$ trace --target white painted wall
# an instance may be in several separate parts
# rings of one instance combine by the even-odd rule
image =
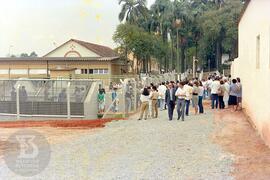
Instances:
[[[64,45],[59,47],[59,48],[45,56],[46,57],[64,57],[67,52],[71,51],[75,51],[79,52],[82,57],[100,57],[99,55],[93,52],[77,43],[73,41],[71,41]],[[78,57],[75,53],[71,53],[66,57]]]
[[[233,77],[240,77],[242,81],[243,87],[243,105],[246,110],[256,126],[258,131],[267,144],[270,145],[270,83],[270,0],[251,0],[251,1],[246,11],[239,24],[239,57],[233,62],[232,67],[232,73]],[[256,41],[258,35],[260,35],[260,68],[256,68],[256,53],[257,45]]]

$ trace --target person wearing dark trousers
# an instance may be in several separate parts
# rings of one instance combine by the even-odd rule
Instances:
[[[223,99],[225,91],[224,81],[222,79],[220,82],[220,87],[218,96],[219,102],[219,109],[224,109],[225,108],[225,104]]]
[[[185,83],[181,82],[179,83],[178,84],[178,89],[177,89],[175,94],[177,97],[177,110],[178,116],[177,120],[180,120],[181,117],[182,121],[184,121],[185,109],[185,103],[186,91],[184,89],[184,84]]]
[[[218,94],[220,87],[220,82],[218,77],[217,76],[214,82],[212,82],[211,87],[211,93],[212,105],[212,109],[216,108],[217,110],[218,106]]]
[[[199,113],[202,114],[204,113],[204,109],[203,104],[204,94],[205,90],[201,81],[199,83],[199,90],[200,88],[199,97],[198,103],[199,109]]]
[[[168,111],[169,120],[171,121],[173,118],[173,110],[174,112],[176,98],[175,94],[176,90],[173,87],[172,83],[169,83],[168,88],[165,95],[165,100],[167,105]]]

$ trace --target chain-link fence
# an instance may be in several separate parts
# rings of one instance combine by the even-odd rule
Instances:
[[[15,115],[19,118],[24,116],[27,117],[35,116],[36,117],[58,117],[62,118],[81,117],[85,117],[85,109],[84,107],[86,99],[93,84],[93,83],[98,81],[84,80],[26,80],[19,79],[21,80],[0,80],[0,115]]]
[[[99,111],[100,117],[106,118],[111,117],[117,117],[122,118],[134,114],[139,110],[140,104],[140,99],[141,91],[144,87],[149,86],[152,82],[154,85],[158,85],[162,82],[169,81],[175,81],[177,78],[175,74],[166,74],[151,76],[147,75],[135,76],[130,76],[126,78],[116,78],[112,80],[108,86],[104,84],[104,86],[102,87],[104,95],[104,101],[100,101]]]

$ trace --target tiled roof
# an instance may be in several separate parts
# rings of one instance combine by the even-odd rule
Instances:
[[[3,61],[110,61],[117,60],[120,58],[117,56],[113,57],[18,57],[12,58],[8,57],[0,58],[0,62]]]
[[[70,40],[73,41],[79,44],[99,55],[102,57],[114,57],[118,56],[116,52],[114,52],[111,48],[104,46],[91,43],[79,40],[73,39]]]

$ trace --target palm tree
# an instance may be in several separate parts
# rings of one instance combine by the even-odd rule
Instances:
[[[122,5],[122,7],[121,11],[119,15],[119,18],[120,22],[124,21],[124,20],[129,23],[134,24],[138,21],[138,18],[142,16],[142,17],[146,17],[147,16],[147,12],[148,10],[146,6],[146,0],[119,0],[119,5]]]

